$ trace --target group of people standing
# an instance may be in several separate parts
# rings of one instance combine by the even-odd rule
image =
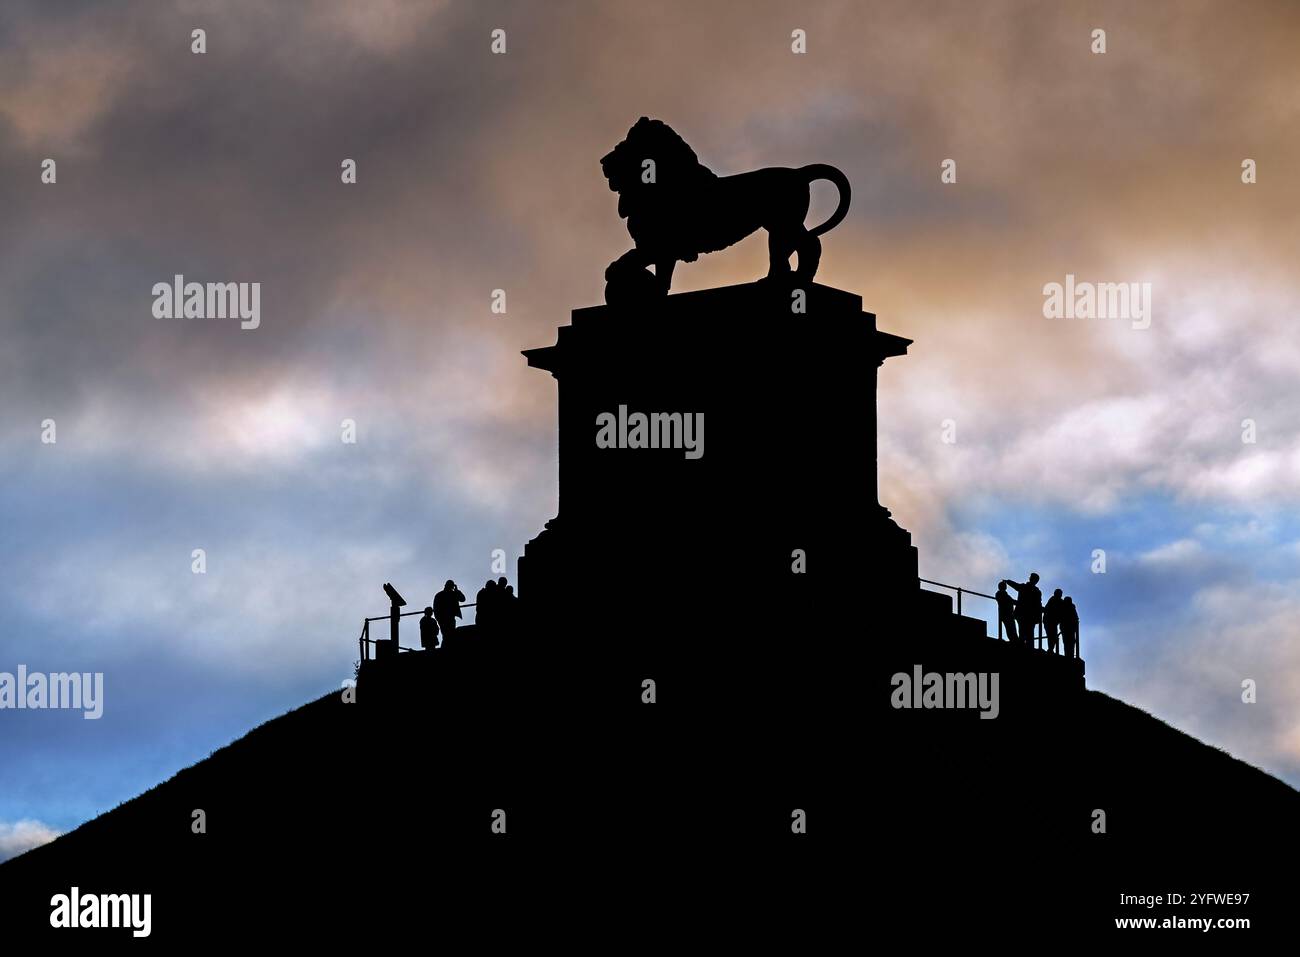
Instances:
[[[435,595],[432,605],[425,608],[420,623],[420,638],[422,649],[431,650],[442,647],[455,631],[458,619],[462,618],[462,604],[467,598],[453,580],[447,580],[442,590]],[[502,576],[496,581],[488,580],[476,596],[476,607],[475,625],[485,629],[510,624],[513,620],[518,599],[506,577]]]
[[[503,576],[495,581],[488,580],[483,588],[479,590],[476,596],[476,609],[475,624],[481,628],[494,628],[498,626],[509,625],[513,620],[517,599],[513,586],[508,584],[507,577]]]
[[[1008,640],[1026,647],[1036,646],[1041,650],[1044,640],[1050,653],[1057,654],[1062,638],[1066,657],[1079,658],[1079,616],[1071,597],[1064,596],[1058,587],[1044,605],[1041,592],[1038,587],[1039,575],[1032,572],[1027,582],[1019,583],[1008,580],[1001,580],[995,597],[998,605],[999,618]],[[1017,592],[1015,599],[1007,591],[1008,586]],[[1035,630],[1041,623],[1042,629],[1037,635]]]

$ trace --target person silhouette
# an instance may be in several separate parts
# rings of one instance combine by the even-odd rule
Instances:
[[[1062,589],[1057,588],[1045,604],[1043,611],[1043,625],[1047,633],[1048,651],[1054,654],[1058,653],[1059,634],[1058,629],[1062,622],[1062,610],[1064,603],[1062,599]]]
[[[433,615],[441,629],[444,644],[449,640],[456,628],[456,619],[461,618],[462,614],[460,603],[466,600],[466,596],[459,590],[454,581],[449,579],[445,584],[444,589],[435,595],[433,606]]]
[[[505,584],[500,598],[502,625],[512,630],[517,626],[518,608],[517,604],[518,599],[515,594],[513,585]]]
[[[439,636],[439,626],[433,617],[433,608],[429,606],[424,609],[423,615],[420,621],[420,640],[422,648],[427,651],[433,650],[440,647]]]
[[[484,588],[480,589],[476,596],[476,610],[475,623],[482,629],[493,627],[498,623],[498,586],[496,582],[490,579],[485,582]]]
[[[497,579],[494,595],[496,623],[503,628],[507,627],[511,624],[513,609],[512,604],[514,599],[513,588],[508,584],[508,580],[504,575]]]
[[[1035,636],[1035,627],[1040,623],[1042,616],[1042,597],[1037,585],[1039,578],[1037,572],[1032,572],[1027,583],[1018,583],[1007,579],[1006,584],[1017,591],[1016,615],[1021,641],[1027,647],[1031,647],[1037,642],[1041,642],[1041,636]]]
[[[1080,657],[1079,642],[1079,616],[1071,597],[1066,596],[1063,601],[1062,608],[1062,629],[1064,633],[1065,653],[1068,658],[1076,658]]]
[[[1014,644],[1019,642],[1015,618],[1015,600],[1006,590],[1007,582],[1004,580],[999,583],[996,598],[998,608],[999,620],[1005,632],[1006,639]]]

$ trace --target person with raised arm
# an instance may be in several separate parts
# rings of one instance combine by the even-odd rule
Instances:
[[[1015,617],[1015,600],[1006,590],[1007,582],[1004,580],[999,583],[995,598],[998,608],[999,620],[1005,632],[1006,639],[1014,644],[1019,642]]]
[[[459,590],[454,581],[449,579],[445,584],[444,589],[435,595],[432,607],[434,616],[441,630],[444,644],[450,639],[456,628],[457,620],[462,617],[460,603],[466,601],[466,596]]]
[[[1041,642],[1043,636],[1035,636],[1035,628],[1042,620],[1042,594],[1038,587],[1039,575],[1033,571],[1027,583],[1017,583],[1006,579],[1006,584],[1017,591],[1016,610],[1016,617],[1020,633],[1021,642],[1027,647],[1034,645],[1036,641]]]

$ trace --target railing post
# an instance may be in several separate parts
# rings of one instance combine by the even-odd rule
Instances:
[[[959,586],[956,590],[957,598],[956,612],[959,617],[962,613],[962,590]]]
[[[363,660],[369,660],[370,649],[369,632],[369,621],[368,619],[364,622],[363,631],[363,637],[364,653]]]

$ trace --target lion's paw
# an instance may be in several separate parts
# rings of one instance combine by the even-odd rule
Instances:
[[[616,260],[606,270],[605,302],[610,305],[625,305],[638,303],[665,295],[667,291],[663,282],[647,268],[629,265]]]

